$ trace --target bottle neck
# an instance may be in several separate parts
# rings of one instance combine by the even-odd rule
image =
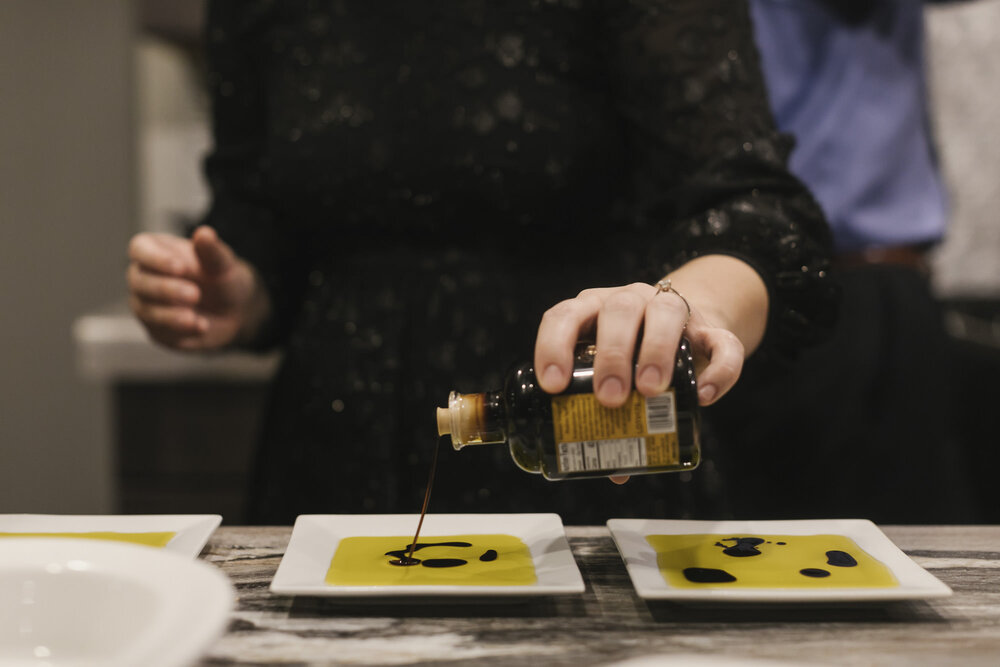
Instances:
[[[450,435],[453,446],[456,450],[468,445],[495,444],[506,442],[507,435],[504,426],[505,412],[500,391],[469,394],[450,393],[447,407],[437,409],[437,418],[439,435]]]

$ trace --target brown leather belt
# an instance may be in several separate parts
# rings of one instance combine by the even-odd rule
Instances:
[[[881,265],[891,265],[907,267],[925,273],[930,269],[927,252],[927,245],[906,245],[874,247],[856,251],[838,253],[834,259],[834,266],[846,268]]]

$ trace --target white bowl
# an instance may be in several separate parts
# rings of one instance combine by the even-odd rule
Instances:
[[[224,630],[235,598],[231,582],[214,566],[163,550],[131,544],[80,539],[44,538],[5,538],[0,541],[0,666],[65,667],[97,666],[106,667],[176,667],[194,662]]]

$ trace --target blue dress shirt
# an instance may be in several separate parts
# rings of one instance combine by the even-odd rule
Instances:
[[[939,241],[944,232],[947,212],[946,194],[936,163],[928,122],[923,47],[923,3],[916,0],[876,0],[862,5],[861,17],[851,13],[857,2],[837,3],[832,0],[751,0],[751,9],[770,97],[778,128],[796,135],[797,143],[791,157],[790,169],[810,186],[830,221],[837,250],[848,251],[869,247]]]

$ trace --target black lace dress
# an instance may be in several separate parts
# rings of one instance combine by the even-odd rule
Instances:
[[[789,140],[775,133],[762,86],[746,8],[734,0],[595,1],[571,0],[463,1],[416,6],[411,2],[334,0],[327,2],[218,2],[211,6],[208,33],[216,145],[205,165],[215,199],[206,221],[261,271],[275,304],[275,314],[256,346],[282,345],[285,354],[263,425],[249,520],[258,523],[289,523],[299,513],[418,512],[436,437],[434,410],[452,389],[467,392],[496,388],[510,363],[531,359],[536,326],[544,309],[589,287],[657,280],[671,266],[705,253],[737,254],[758,269],[769,287],[773,306],[762,354],[785,359],[824,328],[836,299],[826,276],[827,230],[813,199],[784,168]],[[710,461],[692,474],[646,476],[619,488],[606,480],[550,482],[517,470],[502,445],[453,451],[445,446],[430,511],[557,511],[568,523],[601,522],[612,516],[687,516],[717,513],[720,483]]]

